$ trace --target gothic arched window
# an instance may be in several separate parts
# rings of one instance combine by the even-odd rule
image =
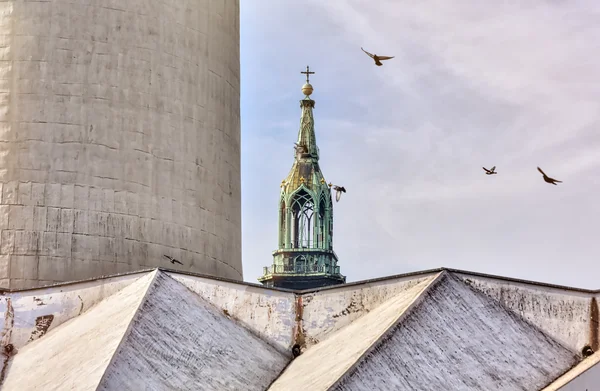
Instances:
[[[328,248],[331,249],[334,247],[332,246],[333,240],[333,208],[329,207],[329,222],[328,226],[329,230],[328,235]],[[329,198],[329,206],[331,202],[331,198]]]
[[[308,248],[312,247],[313,237],[313,220],[315,205],[312,196],[303,189],[294,195],[291,204],[291,208],[293,220],[292,241],[292,248]]]
[[[325,244],[324,240],[325,236],[325,222],[326,216],[327,200],[323,192],[320,197],[319,206],[318,226],[317,239],[317,246],[321,248],[325,248]]]
[[[279,236],[280,246],[282,249],[285,245],[286,219],[286,209],[285,200],[282,198],[280,202],[279,220]]]

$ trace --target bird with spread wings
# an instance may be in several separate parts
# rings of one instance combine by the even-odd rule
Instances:
[[[374,59],[375,63],[377,66],[381,66],[383,65],[380,61],[392,59],[395,57],[393,56],[379,56],[375,54],[372,54],[366,51],[361,47],[361,50],[367,54],[369,56]]]
[[[342,186],[332,185],[334,184],[330,183],[327,185],[331,188],[332,187],[336,192],[336,202],[338,202],[340,200],[342,191],[344,194],[346,191],[346,189]]]
[[[482,167],[484,171],[485,170],[486,171],[486,175],[498,174],[497,173],[496,171],[495,173],[496,166],[494,166],[489,170],[484,167]]]
[[[173,264],[177,263],[178,264],[183,265],[183,263],[174,258],[167,255],[164,255],[165,259],[166,258]]]
[[[544,181],[550,184],[558,185],[557,184],[556,182],[561,183],[563,182],[550,177],[545,174],[540,167],[537,167],[538,170],[543,176]]]

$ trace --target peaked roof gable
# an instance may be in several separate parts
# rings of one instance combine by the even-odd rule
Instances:
[[[577,353],[568,349],[531,324],[520,318],[497,302],[467,286],[456,277],[446,272],[422,293],[422,300],[411,309],[402,322],[390,329],[389,334],[372,347],[367,357],[357,363],[333,389],[338,390],[418,390],[464,389],[475,390],[537,390],[569,369],[579,361]]]

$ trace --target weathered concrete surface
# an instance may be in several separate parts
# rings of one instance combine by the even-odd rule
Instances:
[[[240,120],[239,1],[157,0],[98,1],[15,1],[0,1],[0,230],[0,288],[22,288],[118,273],[166,264],[162,254],[173,256],[185,263],[180,269],[241,280]]]
[[[403,314],[414,302],[418,297],[431,283],[431,279],[421,279],[420,283],[415,284],[396,295],[361,317],[323,341],[309,348],[292,362],[268,390],[271,391],[283,391],[301,389],[314,391],[327,390],[352,366],[356,363],[372,344],[378,340]],[[368,387],[364,390],[372,389]]]
[[[59,391],[68,390],[96,390],[103,374],[110,361],[157,272],[153,272],[145,275],[123,289],[102,301],[95,307],[49,332],[41,338],[31,342],[20,349],[10,362],[5,381],[2,387],[2,391],[53,390]]]
[[[68,320],[78,316],[101,301],[148,274],[153,272],[137,273],[103,279],[92,280],[70,285],[43,288],[30,291],[16,292],[6,295],[0,302],[0,310],[4,319],[4,317],[9,299],[14,313],[14,323],[10,329],[11,337],[9,342],[18,348],[50,331]],[[43,319],[47,324],[42,333],[39,328],[39,323]],[[0,326],[2,335],[6,334],[10,330],[6,330],[3,322]]]
[[[215,280],[201,277],[172,273],[165,273],[218,308],[226,315],[236,320],[265,340],[272,344],[281,351],[290,352],[294,339],[294,328],[296,324],[295,315],[295,294]]]
[[[555,379],[579,361],[577,354],[569,350],[495,301],[469,287],[449,273],[445,272],[442,278],[422,293],[423,298],[393,331],[375,346],[363,360],[345,376],[335,390],[436,390],[492,390],[505,391],[538,390],[546,385],[549,379]]]
[[[572,349],[559,341],[572,339],[571,316],[537,317],[540,327],[509,308],[502,301],[473,287],[473,281],[463,280],[467,274],[441,270],[331,288],[312,293],[288,292],[157,269],[151,271],[24,291],[8,291],[0,295],[1,323],[0,350],[12,343],[18,352],[8,360],[8,384],[23,389],[23,384],[50,390],[69,389],[70,384],[78,384],[77,389],[93,389],[101,383],[104,389],[257,389],[278,389],[461,390],[535,390],[555,386],[546,390],[593,390],[599,375],[599,353],[581,362],[580,348]],[[525,298],[559,295],[571,295],[570,291],[521,282],[518,286]],[[290,345],[302,341],[305,334],[322,336],[319,342],[302,345],[303,353],[281,372],[291,358]],[[589,298],[589,334],[598,327],[594,292],[574,292]],[[485,288],[507,282],[501,278],[486,277]],[[547,319],[556,325],[554,337],[545,332]],[[141,295],[136,315],[127,313]],[[569,313],[572,307],[560,305],[555,310]],[[128,317],[131,321],[126,332],[121,320]]]
[[[591,356],[586,358],[579,364],[552,383],[552,384],[540,391],[580,391],[584,390],[595,391],[600,389],[600,352],[596,352]]]
[[[219,310],[165,274],[159,273],[149,290],[122,343],[118,352],[109,366],[98,389],[128,391],[149,390],[264,390],[279,374],[290,359],[226,316]]]
[[[324,340],[329,335],[358,319],[384,302],[393,297],[404,294],[404,292],[425,281],[432,281],[439,273],[405,277],[357,285],[343,286],[302,295],[303,312],[302,317],[302,326],[307,347]]]
[[[589,344],[592,338],[590,331],[590,316],[591,294],[572,290],[572,291],[540,285],[536,285],[498,279],[482,277],[465,274],[455,273],[455,275],[477,290],[498,301],[506,307],[541,329],[574,351],[580,351],[585,345]]]

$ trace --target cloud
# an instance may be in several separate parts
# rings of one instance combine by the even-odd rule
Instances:
[[[600,288],[591,275],[572,271],[593,268],[599,252],[597,195],[600,190],[600,43],[600,3],[585,1],[550,1],[481,3],[474,0],[384,1],[310,1],[303,3],[261,1],[272,6],[267,13],[242,6],[243,154],[244,193],[244,264],[246,278],[253,279],[260,265],[269,265],[276,240],[276,206],[280,181],[292,165],[291,150],[298,129],[301,71],[308,62],[316,73],[311,79],[314,88],[316,130],[325,178],[344,185],[349,191],[335,207],[335,247],[343,270],[353,280],[440,266],[446,266],[564,284]],[[359,48],[396,57],[378,68]],[[564,182],[557,187],[544,183],[535,167]],[[485,176],[481,167],[497,165],[498,175]],[[254,78],[266,64],[266,76]],[[257,147],[269,153],[254,154]]]

